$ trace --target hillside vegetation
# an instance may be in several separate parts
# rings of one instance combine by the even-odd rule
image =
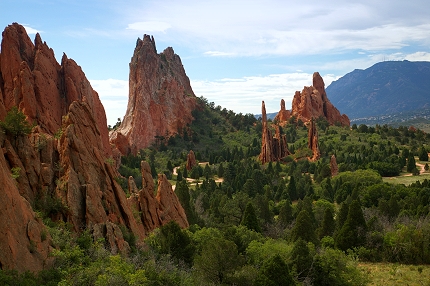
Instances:
[[[405,127],[354,125],[350,127],[329,126],[324,119],[317,119],[321,159],[310,163],[306,158],[311,152],[307,146],[307,128],[303,123],[292,120],[280,131],[286,136],[292,154],[281,161],[262,165],[257,159],[261,146],[261,123],[251,115],[235,114],[200,97],[200,108],[193,113],[195,120],[175,137],[167,139],[162,138],[150,148],[140,151],[138,156],[123,157],[120,172],[123,177],[134,176],[140,189],[140,160],[150,162],[155,179],[157,173],[165,173],[175,186],[175,191],[186,213],[191,228],[183,230],[173,221],[154,231],[146,240],[145,247],[134,246],[129,257],[113,256],[104,248],[103,241],[93,241],[86,231],[79,237],[73,237],[66,225],[57,225],[44,218],[58,247],[53,253],[56,259],[55,268],[35,274],[20,275],[14,272],[0,271],[0,281],[7,285],[22,285],[26,280],[48,285],[191,285],[368,285],[396,285],[400,278],[405,283],[430,280],[427,266],[430,262],[430,182],[427,178],[428,168],[429,135],[420,130],[411,130]],[[195,152],[198,164],[189,171],[185,167],[187,154],[191,149]],[[331,177],[330,157],[336,155],[339,174]],[[384,271],[375,268],[394,270],[392,277],[378,277]],[[133,246],[136,240],[124,229],[125,238]],[[412,179],[406,184],[389,183],[406,177]],[[125,179],[118,178],[128,193]],[[406,278],[410,270],[413,278]],[[414,265],[402,267],[395,265]]]

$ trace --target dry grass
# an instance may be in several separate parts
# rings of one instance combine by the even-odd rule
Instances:
[[[407,265],[387,263],[360,263],[359,266],[361,270],[367,272],[371,282],[367,285],[371,285],[398,286],[403,286],[407,285],[412,286],[430,286],[430,265]]]

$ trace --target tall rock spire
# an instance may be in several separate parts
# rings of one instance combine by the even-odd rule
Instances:
[[[262,101],[262,143],[261,152],[259,156],[260,161],[264,164],[268,162],[278,161],[290,154],[288,148],[285,134],[280,135],[280,130],[279,126],[275,126],[276,129],[275,136],[272,136],[272,133],[268,126],[265,105],[264,101]]]
[[[196,106],[196,98],[179,56],[175,53],[171,47],[166,48],[162,53],[157,54],[154,38],[144,34],[143,40],[138,38],[133,56],[129,65],[130,69],[129,80],[129,99],[126,113],[120,127],[110,134],[110,139],[122,153],[127,152],[135,153],[141,149],[147,147],[154,142],[156,136],[166,138],[179,132],[193,119],[191,112]],[[128,146],[124,146],[125,142],[125,137]]]

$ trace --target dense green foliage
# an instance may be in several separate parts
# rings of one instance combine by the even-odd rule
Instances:
[[[410,175],[426,163],[424,153],[428,151],[429,135],[403,127],[374,126],[354,125],[350,128],[331,126],[323,119],[316,120],[322,158],[316,162],[310,162],[305,158],[310,151],[307,147],[307,127],[293,119],[280,131],[288,137],[289,147],[295,153],[282,161],[262,165],[257,159],[261,142],[261,122],[248,115],[235,114],[200,98],[200,109],[193,113],[195,121],[176,136],[166,139],[160,138],[154,146],[139,152],[137,156],[123,156],[120,172],[124,177],[133,176],[140,189],[140,162],[145,159],[157,173],[164,173],[176,186],[175,191],[191,225],[186,231],[173,222],[164,225],[149,235],[145,242],[146,248],[134,247],[128,256],[110,256],[103,240],[93,241],[87,232],[75,238],[65,225],[50,224],[50,235],[54,238],[56,269],[31,275],[0,271],[0,279],[8,285],[27,279],[62,285],[104,285],[115,283],[122,285],[352,285],[366,285],[368,276],[357,267],[358,261],[388,262],[418,264],[430,264],[430,181],[425,180],[426,173],[415,177],[417,182],[407,186],[384,183],[383,176]],[[188,171],[185,167],[187,153],[191,149],[195,152],[197,160],[202,164]],[[340,174],[331,178],[330,158],[334,153],[337,159]],[[129,235],[127,240],[133,247],[134,241]],[[39,204],[50,202],[47,196]],[[126,194],[128,186],[123,184]],[[52,208],[58,213],[62,209]]]
[[[30,124],[26,121],[26,117],[24,113],[18,110],[17,106],[13,106],[8,112],[4,120],[5,121],[0,121],[0,126],[6,133],[11,135],[15,137],[15,138],[21,135],[26,135],[30,133],[32,128]]]

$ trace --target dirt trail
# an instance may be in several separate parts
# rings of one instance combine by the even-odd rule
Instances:
[[[190,178],[186,178],[187,182],[191,184],[189,185],[195,185],[197,180]],[[174,167],[173,171],[173,175],[178,175],[177,171],[179,167]],[[223,178],[218,178],[214,181],[217,183],[223,182],[224,181]],[[208,162],[199,162],[199,165],[201,166],[205,166],[210,163]],[[175,189],[176,185],[172,185],[173,192]],[[202,184],[200,181],[198,184]]]
[[[425,164],[417,163],[416,164],[416,165],[419,170],[420,174],[424,174],[422,173],[426,172],[425,169]],[[411,172],[410,174],[406,174],[402,176],[412,176]]]

